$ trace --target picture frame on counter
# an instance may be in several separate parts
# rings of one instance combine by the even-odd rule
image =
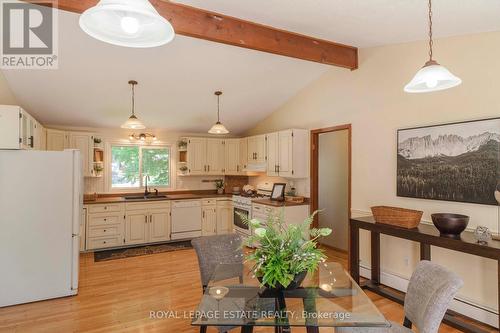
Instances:
[[[285,193],[286,183],[275,183],[274,182],[273,187],[271,194],[270,200],[277,201],[284,201],[285,199]]]

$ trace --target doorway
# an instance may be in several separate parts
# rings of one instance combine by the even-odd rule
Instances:
[[[319,129],[311,131],[311,211],[321,210],[312,224],[316,227],[327,227],[332,229],[332,234],[321,239],[320,243],[341,252],[347,253],[349,248],[349,222],[351,207],[351,125],[344,125],[334,127]]]

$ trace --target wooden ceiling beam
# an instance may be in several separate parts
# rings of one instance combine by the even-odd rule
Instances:
[[[162,16],[166,18],[174,27],[176,34],[212,41],[294,58],[347,68],[353,70],[358,68],[358,49],[354,47],[303,35],[271,27],[229,16],[168,1],[158,0],[151,0],[152,4]],[[76,13],[80,13],[97,4],[99,0],[57,0],[59,9]]]

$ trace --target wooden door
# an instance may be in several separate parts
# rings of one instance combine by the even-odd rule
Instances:
[[[286,177],[293,177],[293,130],[280,131],[278,135],[279,136],[278,141],[278,170],[279,176]]]
[[[255,137],[255,144],[256,158],[255,163],[262,164],[266,163],[266,135],[260,135]]]
[[[47,150],[56,151],[61,151],[69,147],[68,133],[63,131],[53,130],[47,130]]]
[[[207,143],[206,150],[207,170],[206,174],[217,175],[224,175],[224,166],[225,162],[224,155],[224,145],[222,139],[206,139]]]
[[[217,232],[217,211],[215,206],[211,207],[204,207],[202,211],[202,236],[206,236],[215,235]]]
[[[149,217],[147,211],[132,211],[134,212],[127,213],[125,225],[125,244],[141,244],[147,242],[148,234],[148,229]]]
[[[232,231],[233,219],[233,211],[232,204],[230,203],[224,203],[222,204],[218,204],[217,207],[217,234],[226,234],[231,232]]]
[[[79,150],[80,152],[82,164],[82,171],[84,176],[90,176],[92,171],[93,167],[91,166],[93,158],[91,151],[93,150],[93,145],[91,141],[92,136],[90,134],[82,133],[69,133],[69,146],[70,148]]]
[[[240,139],[229,139],[225,141],[224,147],[225,151],[225,160],[224,173],[230,175],[237,175],[241,172],[240,159]]]
[[[149,223],[150,221],[149,230],[149,237],[148,242],[154,242],[165,241],[170,239],[170,209],[154,209],[149,212]]]
[[[266,143],[267,141],[267,176],[278,176],[279,151],[279,132],[267,134]]]
[[[206,174],[207,146],[207,139],[203,138],[188,138],[187,154],[187,158],[188,170],[189,174],[196,175]]]

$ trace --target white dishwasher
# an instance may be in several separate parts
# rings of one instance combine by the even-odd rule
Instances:
[[[201,200],[181,200],[177,201],[173,201],[171,208],[171,240],[182,239],[187,239],[199,237],[201,236],[202,217],[202,211]]]

